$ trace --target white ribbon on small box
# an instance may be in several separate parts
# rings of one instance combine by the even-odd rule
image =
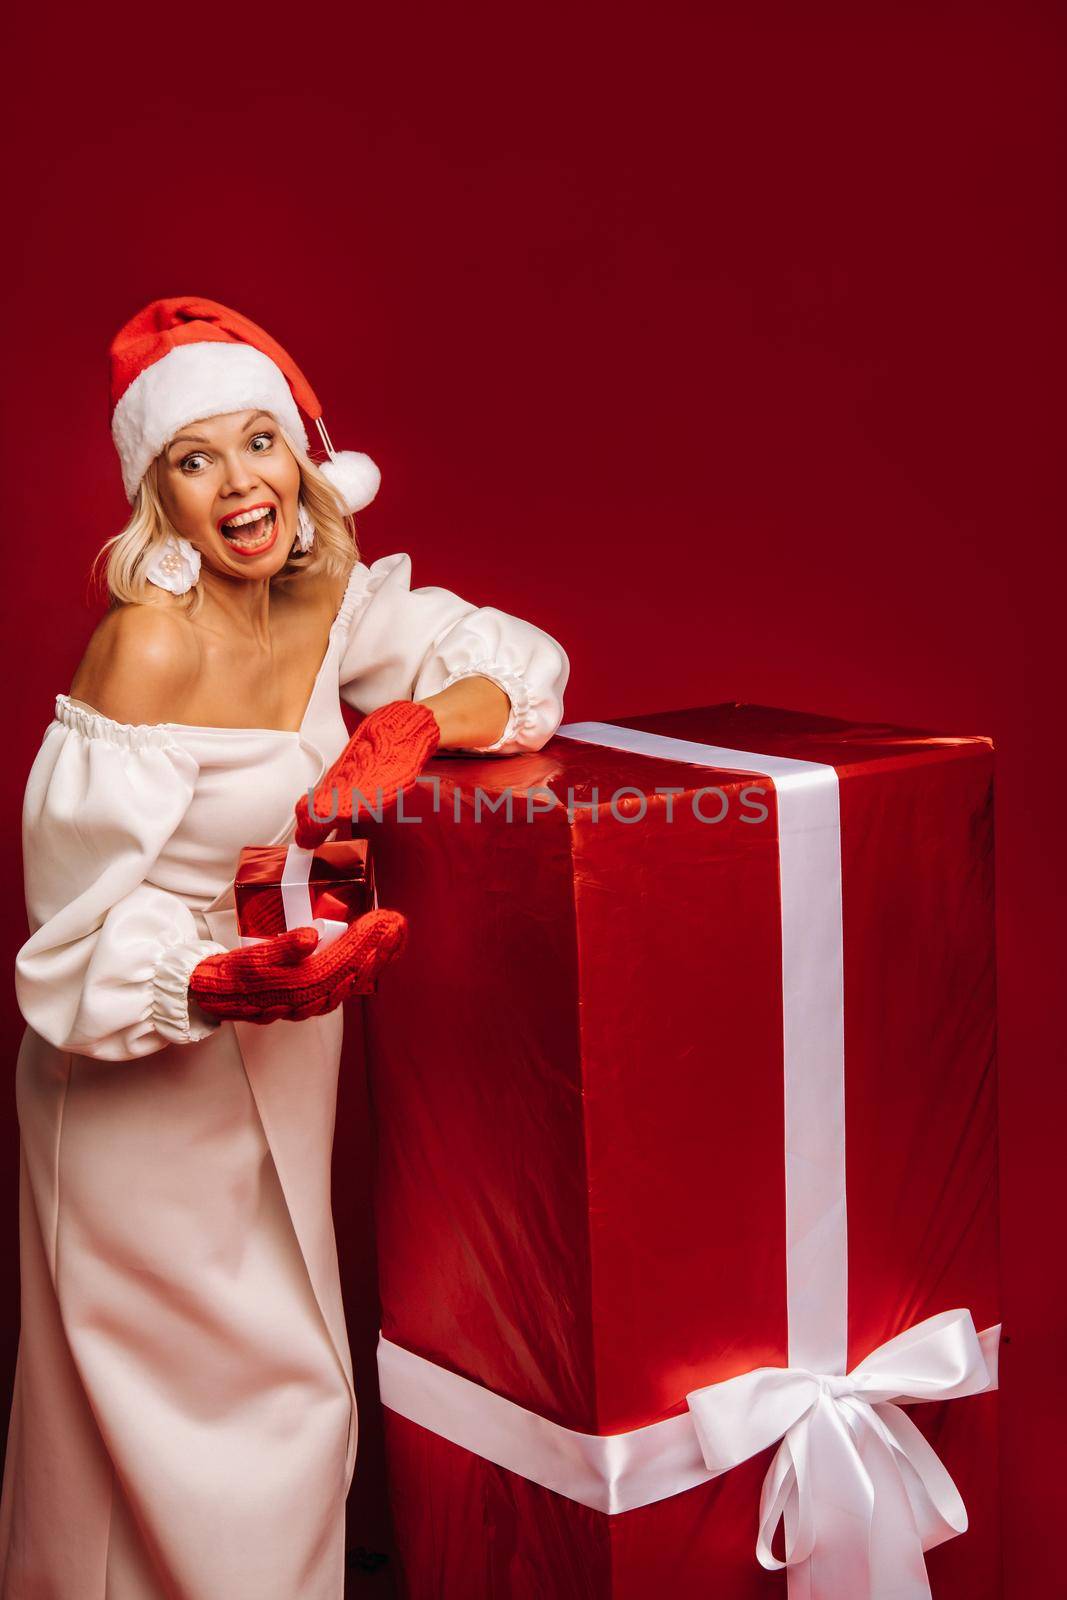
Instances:
[[[309,884],[310,874],[315,852],[292,843],[288,847],[283,865],[280,888],[284,921],[286,931],[310,925],[319,931],[317,950],[324,950],[347,930],[349,923],[340,920],[314,917]],[[249,946],[262,942],[261,937],[241,935],[241,946]]]
[[[842,906],[838,775],[831,765],[716,747],[603,723],[561,726],[559,736],[664,759],[770,777],[777,795],[781,900],[785,1117],[787,1302],[789,1366],[761,1368],[689,1393],[686,1413],[617,1435],[589,1435],[563,1427],[381,1337],[378,1355],[382,1401],[390,1409],[469,1451],[607,1515],[621,1513],[697,1487],[778,1442],[763,1485],[756,1554],[764,1568],[787,1568],[789,1600],[930,1600],[923,1552],[967,1529],[966,1511],[948,1471],[900,1405],[964,1397],[997,1387],[999,1325],[978,1334],[968,1310],[942,1311],[889,1340],[847,1373],[847,1237]],[[784,1523],[784,1561],[773,1554],[772,1540]]]

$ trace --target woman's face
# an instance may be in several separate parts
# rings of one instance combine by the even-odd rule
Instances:
[[[199,550],[202,562],[223,575],[268,579],[284,566],[296,536],[300,470],[276,420],[263,410],[222,414],[187,426],[166,446],[158,460],[157,486],[160,499],[173,528]]]

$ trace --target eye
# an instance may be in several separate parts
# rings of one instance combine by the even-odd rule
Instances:
[[[207,462],[207,458],[202,452],[194,452],[180,460],[180,467],[183,472],[190,474],[194,474],[200,471]]]
[[[257,434],[250,440],[249,448],[255,453],[265,453],[271,448],[274,441],[274,435],[269,432],[262,432]]]

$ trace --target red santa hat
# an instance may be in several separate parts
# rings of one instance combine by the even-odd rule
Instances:
[[[214,301],[197,297],[177,297],[153,301],[122,327],[110,348],[112,434],[120,459],[126,496],[134,501],[144,472],[173,436],[190,423],[234,411],[263,409],[273,415],[289,436],[306,451],[309,446],[301,412],[316,425],[330,459],[321,466],[349,514],[361,509],[372,501],[381,482],[378,467],[365,453],[334,451],[322,419],[322,408],[314,391],[290,355],[254,322]]]

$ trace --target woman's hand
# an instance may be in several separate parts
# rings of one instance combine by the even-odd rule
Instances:
[[[189,993],[205,1013],[224,1019],[264,1024],[281,1019],[297,1021],[330,1012],[352,995],[368,992],[380,971],[401,953],[407,938],[407,920],[398,912],[378,908],[359,918],[327,948],[317,952],[318,932],[312,927],[300,927],[249,946],[209,956],[194,968],[189,978]]]
[[[432,710],[419,702],[393,701],[368,714],[316,788],[312,815],[305,795],[296,804],[296,845],[310,849],[322,843],[341,820],[358,820],[361,805],[353,813],[353,789],[375,810],[411,789],[440,742],[440,728]]]

